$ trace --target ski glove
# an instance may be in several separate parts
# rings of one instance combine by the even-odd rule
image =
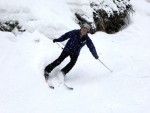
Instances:
[[[57,39],[54,39],[53,42],[54,43],[58,41]]]

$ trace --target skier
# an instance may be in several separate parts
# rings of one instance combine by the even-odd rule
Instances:
[[[49,76],[49,74],[53,69],[61,63],[66,57],[70,56],[70,58],[71,58],[69,63],[62,69],[61,70],[61,71],[64,76],[64,78],[66,74],[72,69],[76,62],[80,53],[81,48],[86,44],[92,54],[95,58],[96,59],[100,58],[99,57],[97,54],[95,47],[91,39],[89,38],[88,33],[90,29],[90,26],[86,23],[81,26],[81,29],[75,30],[70,31],[61,36],[60,38],[56,39],[53,40],[54,44],[56,42],[61,42],[65,40],[69,39],[62,52],[58,58],[53,62],[47,66],[46,67],[44,70],[44,75],[47,80]]]

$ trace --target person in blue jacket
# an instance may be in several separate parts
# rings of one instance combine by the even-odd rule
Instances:
[[[61,72],[62,72],[64,76],[72,69],[76,62],[80,53],[81,48],[85,45],[87,45],[87,46],[92,54],[95,58],[96,59],[100,58],[99,57],[97,53],[94,45],[91,39],[89,38],[88,33],[90,29],[90,26],[86,23],[82,25],[81,29],[75,30],[70,31],[61,36],[60,38],[56,39],[53,40],[54,44],[56,42],[60,42],[64,41],[68,39],[68,41],[65,46],[62,52],[58,58],[50,64],[47,66],[46,67],[44,71],[45,78],[48,78],[49,76],[49,72],[50,74],[52,70],[62,62],[65,58],[69,56],[71,58],[69,63],[62,69],[61,68]]]

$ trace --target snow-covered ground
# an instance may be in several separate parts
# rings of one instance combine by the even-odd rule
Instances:
[[[150,77],[150,32],[149,28],[150,24],[150,4],[143,0],[135,1],[137,0],[132,0],[135,12],[132,16],[132,22],[130,26],[116,34],[107,34],[102,32],[98,32],[93,35],[89,35],[93,41],[95,45],[100,58],[114,73],[109,72],[103,65],[92,56],[87,47],[84,47],[75,66],[67,76],[67,83],[75,88],[72,92],[61,86],[53,90],[48,87],[44,80],[43,71],[46,65],[47,65],[57,58],[61,52],[61,48],[52,42],[52,38],[57,38],[64,33],[70,30],[79,28],[79,26],[74,22],[75,20],[71,7],[71,2],[77,5],[79,1],[71,0],[54,0],[56,1],[48,0],[10,0],[0,0],[0,19],[1,21],[13,19],[15,20],[19,20],[21,24],[28,30],[21,34],[14,35],[13,33],[5,32],[0,32],[0,113],[150,113],[150,82],[149,84]],[[63,67],[69,61],[68,57],[54,72]],[[83,0],[83,7],[88,3]],[[65,41],[61,44],[64,45]]]

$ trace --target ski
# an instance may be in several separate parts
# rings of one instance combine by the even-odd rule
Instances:
[[[48,83],[49,77],[49,73],[45,71],[44,74],[45,80],[49,87],[49,88],[54,89],[54,86],[53,85],[49,85]]]
[[[72,90],[73,90],[73,88],[68,86],[68,84],[67,86],[65,82],[64,85],[67,89]]]
[[[44,74],[44,75],[46,83],[48,84],[49,88],[54,89],[55,89],[55,86],[51,83],[53,82],[49,81],[51,77],[49,75],[46,71]],[[63,85],[66,89],[71,90],[73,90],[73,88],[69,86],[65,83],[65,77],[63,73],[61,74],[63,74],[62,78],[63,76],[62,80],[63,79],[61,83],[61,85]],[[57,75],[57,74],[56,73],[56,75]]]
[[[74,89],[71,87],[70,87],[64,83],[64,85],[67,89],[72,90]],[[54,89],[55,89],[55,87],[51,85],[49,85],[49,88]]]
[[[73,88],[69,86],[64,83],[64,86],[69,90],[73,90]],[[55,87],[51,85],[48,86],[50,87],[48,88],[55,89]]]
[[[48,82],[48,78],[46,79],[45,80],[47,84],[48,84],[49,88],[54,89],[54,86],[49,84]]]
[[[51,84],[48,83],[48,80],[47,83],[49,87],[49,88],[54,89],[55,87]]]

